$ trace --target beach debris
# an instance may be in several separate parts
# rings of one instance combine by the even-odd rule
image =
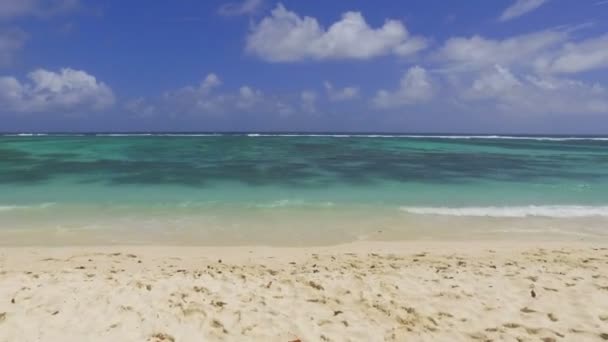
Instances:
[[[530,290],[532,291],[530,293],[532,298],[536,298],[536,294],[534,290]]]
[[[1,314],[0,312],[0,323],[4,321],[6,318],[6,314],[7,316],[6,312],[2,312]]]
[[[54,311],[51,315],[55,316],[56,315],[59,313],[59,310],[55,310],[57,311]]]
[[[550,320],[554,322],[557,322],[558,320],[558,318],[552,313],[548,313],[548,315],[547,315]]]
[[[295,339],[297,340],[288,341],[291,342],[303,342],[299,339]]]
[[[127,254],[126,256],[130,258],[137,258],[137,255],[133,254]]]
[[[598,335],[600,336],[599,337],[603,339],[604,340],[608,340],[608,333],[602,333]]]
[[[222,260],[220,259],[219,258],[218,263],[222,263]]]
[[[228,333],[227,329],[225,329],[224,325],[218,320],[214,319],[211,324],[213,328],[221,329],[224,334],[226,334]]]
[[[168,334],[164,333],[156,333],[151,336],[153,342],[166,342],[164,341],[171,342],[175,342],[175,338],[172,336]]]
[[[211,304],[217,307],[220,307],[221,308],[227,304],[228,303],[226,303],[222,301],[212,301]]]
[[[308,285],[312,287],[317,290],[324,290],[323,286],[314,282],[315,281],[309,281]]]
[[[12,298],[11,300],[11,304],[15,304],[15,298]]]
[[[334,316],[336,316],[343,313],[343,311],[337,310],[335,311],[334,312]]]

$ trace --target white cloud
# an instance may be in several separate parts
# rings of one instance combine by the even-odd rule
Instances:
[[[243,0],[242,2],[236,3],[228,3],[221,6],[218,11],[222,15],[228,16],[249,15],[253,14],[258,11],[263,3],[263,0]]]
[[[141,97],[132,99],[125,103],[124,107],[127,111],[132,113],[138,116],[144,117],[153,115],[157,112],[157,108]]]
[[[198,86],[188,86],[172,91],[167,92],[163,94],[163,101],[170,103],[174,106],[173,110],[178,112],[183,111],[195,111],[214,112],[223,107],[222,103],[226,100],[221,96],[209,96],[212,91],[221,85],[221,79],[214,73],[210,73],[202,79]]]
[[[537,69],[544,71],[559,73],[573,73],[582,72],[594,69],[604,68],[608,68],[608,33],[601,36],[587,39],[577,43],[567,43],[557,52],[547,56],[539,57],[535,62]]]
[[[491,69],[481,72],[468,88],[461,92],[461,97],[466,101],[479,104],[479,101],[483,101],[497,110],[515,115],[544,114],[563,114],[608,113],[608,91],[597,84],[589,84],[576,80],[557,78],[550,76],[540,76],[532,75],[516,76],[508,69],[497,64]],[[458,88],[453,90],[458,93]]]
[[[515,36],[501,40],[488,39],[480,36],[474,36],[469,38],[457,37],[448,39],[434,55],[434,60],[440,63],[439,70],[446,72],[482,70],[497,64],[508,67],[519,67],[539,73],[575,73],[584,72],[596,69],[608,68],[608,34],[577,41],[571,39],[570,30],[546,30],[529,34]]]
[[[367,59],[378,56],[391,54],[404,55],[412,54],[426,47],[426,43],[423,38],[410,36],[406,28],[399,20],[387,20],[382,27],[374,29],[368,25],[360,12],[347,12],[342,15],[342,19],[334,23],[326,31],[313,17],[301,17],[297,14],[286,9],[280,2],[270,15],[253,27],[247,39],[246,50],[265,60],[273,62],[288,62],[309,59],[315,60],[348,58],[359,59]]]
[[[470,38],[457,37],[448,39],[438,52],[436,56],[438,60],[447,64],[449,69],[469,69],[489,67],[495,64],[507,65],[518,64],[531,66],[537,58],[548,51],[551,51],[562,45],[568,38],[568,33],[564,31],[547,30],[528,34],[516,36],[502,40],[494,40],[485,38],[477,35]]]
[[[24,45],[27,38],[27,34],[19,29],[0,29],[0,66],[5,66],[11,64],[14,58],[15,53],[22,49]]]
[[[259,90],[247,85],[243,85],[236,91],[220,91],[216,89],[223,83],[215,73],[209,73],[196,87],[188,86],[172,91],[165,92],[161,100],[158,105],[163,111],[170,112],[174,114],[218,114],[234,112],[250,112],[268,106],[268,102],[263,93]]]
[[[239,92],[237,97],[236,106],[242,109],[249,109],[262,102],[263,100],[263,95],[261,91],[252,88],[248,86],[243,86],[239,88]]]
[[[398,89],[394,91],[379,90],[373,100],[374,106],[381,108],[388,108],[425,102],[429,101],[433,96],[435,90],[433,85],[424,68],[416,66],[409,69],[404,75],[400,81],[400,85]]]
[[[505,95],[514,89],[522,86],[522,83],[506,68],[496,64],[494,68],[489,72],[485,72],[480,75],[479,78],[475,79],[470,89],[466,93],[468,98],[487,98]]]
[[[203,80],[200,84],[199,88],[200,92],[204,93],[208,93],[215,88],[219,87],[221,85],[221,81],[217,75],[213,73],[209,73]]]
[[[79,8],[79,0],[0,0],[0,19],[9,19],[17,17],[26,16],[30,15],[44,17],[65,13],[73,10]]]
[[[309,113],[314,113],[318,110],[316,110],[316,106],[317,94],[312,91],[306,90],[301,92],[300,96],[302,108],[303,111]]]
[[[22,82],[11,76],[0,77],[0,104],[9,111],[20,112],[46,112],[58,110],[101,110],[113,106],[115,99],[112,90],[105,84],[99,81],[93,76],[83,71],[66,68],[56,72],[39,69],[27,74],[28,81]]]
[[[324,84],[328,98],[332,101],[344,101],[353,99],[359,96],[359,88],[353,86],[340,89],[335,89],[333,85],[329,81],[325,81]]]
[[[505,9],[499,19],[501,21],[507,21],[521,16],[534,10],[538,8],[547,2],[547,0],[516,0],[512,5]]]

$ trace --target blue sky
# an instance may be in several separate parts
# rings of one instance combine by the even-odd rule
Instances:
[[[424,0],[274,1],[267,0],[223,1],[162,1],[0,0],[0,131],[363,131],[410,132],[575,133],[608,134],[608,0],[481,0],[459,1]]]

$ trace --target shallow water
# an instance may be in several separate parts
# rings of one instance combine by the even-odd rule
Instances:
[[[153,242],[228,244],[316,244],[345,242],[361,239],[434,238],[484,237],[493,234],[531,236],[545,233],[582,238],[604,236],[608,221],[608,137],[546,137],[347,135],[166,134],[160,135],[0,135],[0,228],[4,243],[35,240],[78,241],[90,240],[102,243]]]

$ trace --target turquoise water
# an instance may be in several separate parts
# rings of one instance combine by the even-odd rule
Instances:
[[[57,232],[110,232],[164,234],[168,232],[211,241],[221,235],[224,242],[242,242],[264,231],[267,238],[283,236],[288,240],[296,230],[304,240],[311,238],[301,232],[312,231],[318,240],[326,238],[334,228],[336,241],[347,234],[350,241],[387,227],[397,235],[398,230],[413,231],[438,220],[482,218],[486,219],[550,219],[554,226],[563,224],[555,220],[586,219],[600,226],[608,215],[608,138],[572,137],[412,136],[378,135],[232,135],[193,134],[189,135],[0,135],[0,229],[16,233],[34,229]],[[347,226],[358,226],[356,233],[346,234]]]

